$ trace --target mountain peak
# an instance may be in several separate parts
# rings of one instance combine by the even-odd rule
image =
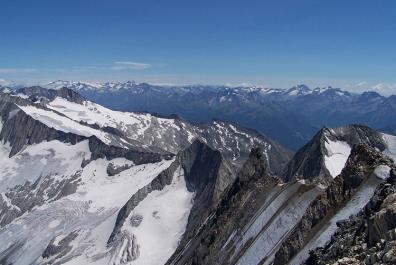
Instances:
[[[291,88],[286,91],[286,94],[292,96],[298,96],[310,94],[312,91],[309,87],[304,84],[300,84],[300,85],[295,86]]]

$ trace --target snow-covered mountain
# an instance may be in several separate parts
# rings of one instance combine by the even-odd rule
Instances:
[[[0,165],[0,264],[126,264],[162,264],[171,256],[183,234],[187,231],[193,232],[203,223],[209,210],[216,207],[225,188],[232,183],[235,177],[234,172],[247,157],[251,146],[261,146],[267,165],[278,172],[289,159],[291,153],[279,145],[255,132],[233,124],[217,121],[204,125],[194,125],[176,118],[165,118],[146,113],[128,113],[113,111],[86,100],[74,91],[68,89],[48,90],[37,86],[11,93],[0,93]]]
[[[358,125],[322,129],[292,157],[290,152],[275,142],[253,131],[232,123],[216,120],[206,124],[194,124],[174,116],[166,117],[148,113],[115,111],[87,100],[74,90],[62,87],[55,90],[38,87],[30,87],[0,92],[0,264],[228,264],[322,264],[322,260],[334,260],[352,256],[358,265],[367,260],[366,256],[356,254],[357,241],[372,248],[368,258],[386,260],[385,264],[392,264],[392,255],[396,250],[395,238],[392,233],[396,227],[394,207],[390,207],[396,195],[396,136],[380,133],[366,126]],[[350,218],[358,218],[345,238],[340,236],[337,226]],[[339,250],[344,241],[354,247],[347,253]],[[366,233],[356,241],[353,233]],[[329,246],[339,251],[328,251]]]
[[[249,128],[255,129],[295,151],[301,147],[323,126],[332,127],[344,126],[346,124],[364,124],[373,128],[380,129],[394,124],[396,117],[396,96],[384,97],[375,92],[367,92],[360,94],[348,92],[339,88],[327,87],[316,88],[312,89],[305,85],[300,85],[287,89],[266,88],[254,86],[250,87],[244,86],[239,87],[199,85],[184,86],[152,85],[145,83],[126,82],[104,83],[92,83],[61,81],[48,83],[47,87],[56,88],[67,87],[77,91],[90,100],[110,108],[125,111],[145,111],[157,113],[164,115],[176,114],[187,120],[195,122],[208,122],[214,118],[235,122]]]

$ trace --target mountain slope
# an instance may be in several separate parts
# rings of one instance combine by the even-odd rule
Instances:
[[[385,97],[373,92],[366,92],[361,94],[351,93],[338,88],[328,87],[311,89],[305,85],[300,85],[287,89],[279,89],[255,87],[204,86],[200,85],[190,86],[164,86],[133,82],[96,84],[80,82],[57,81],[48,84],[48,87],[59,89],[65,87],[78,91],[89,99],[110,108],[126,111],[146,111],[158,113],[164,115],[176,114],[187,120],[197,122],[208,122],[213,118],[236,122],[249,128],[253,128],[279,142],[292,150],[296,150],[302,146],[323,126],[334,127],[343,126],[347,124],[363,124],[375,128],[382,128],[393,124],[396,117],[396,96]]]
[[[289,148],[295,149],[307,141],[317,129],[287,109],[283,105],[263,97],[263,91],[259,88],[232,88],[224,86],[190,86],[180,87],[151,85],[144,83],[138,84],[133,82],[100,84],[93,86],[78,82],[58,82],[48,85],[52,88],[59,88],[64,86],[76,90],[90,100],[110,108],[125,111],[145,111],[167,115],[176,114],[185,119],[193,122],[206,123],[213,119],[218,119],[235,122],[249,128],[253,128],[263,134],[273,138]]]
[[[281,167],[281,163],[276,166],[271,161],[287,161],[289,154],[286,150],[256,133],[232,124],[216,121],[208,125],[194,125],[175,118],[163,118],[144,113],[124,113],[113,111],[87,101],[70,90],[48,91],[35,87],[16,94],[0,93],[0,163],[2,167],[0,177],[0,264],[7,264],[138,264],[164,264],[181,242],[185,243],[205,222],[210,212],[216,208],[224,192],[235,180],[234,170],[244,160],[243,156],[249,146],[258,145],[266,149],[262,153],[267,167]],[[279,154],[279,158],[271,158],[272,154]]]
[[[75,128],[79,126],[80,135],[84,130],[85,135],[93,134],[105,141],[114,141],[113,134],[121,139],[116,141],[126,145],[131,145],[135,148],[139,147],[157,151],[169,152],[175,154],[179,151],[188,147],[195,139],[199,139],[214,148],[221,151],[226,158],[233,162],[236,166],[240,166],[248,156],[250,149],[256,146],[260,146],[267,157],[267,162],[271,171],[278,173],[291,157],[291,153],[280,145],[255,131],[244,128],[236,124],[215,120],[207,124],[192,124],[178,118],[170,117],[166,118],[147,113],[134,113],[114,111],[91,102],[83,100],[71,90],[67,89],[51,90],[47,91],[39,87],[31,87],[18,91],[29,95],[32,101],[40,102],[41,108],[27,106],[24,110],[43,122],[59,128],[60,124],[51,124],[51,119],[64,120],[62,131],[69,132],[71,127]],[[42,108],[52,110],[46,112]]]
[[[208,220],[189,242],[189,244],[180,246],[167,264],[303,264],[309,256],[309,252],[319,246],[324,246],[335,232],[339,221],[346,219],[363,209],[389,176],[391,168],[395,167],[392,160],[384,154],[396,159],[395,138],[387,135],[381,135],[373,130],[363,126],[350,126],[343,128],[321,130],[308,146],[321,146],[328,138],[342,140],[351,144],[351,149],[341,167],[342,171],[334,177],[327,172],[328,178],[320,178],[320,170],[316,176],[310,175],[284,183],[278,178],[270,175],[266,171],[261,152],[253,150],[249,159],[239,172],[236,181],[225,192],[219,207],[213,211]],[[295,159],[295,165],[299,168],[306,167],[303,160]],[[320,162],[325,153],[312,157]],[[335,145],[333,151],[337,152],[345,146]],[[383,154],[376,147],[382,143]],[[338,163],[337,159],[330,164]]]

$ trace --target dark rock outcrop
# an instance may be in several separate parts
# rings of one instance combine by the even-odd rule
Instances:
[[[106,171],[109,176],[113,176],[132,167],[134,165],[129,165],[127,164],[119,166],[114,165],[113,163],[109,163],[108,167],[107,167]]]
[[[42,254],[42,257],[48,261],[44,263],[42,263],[47,265],[54,264],[61,264],[60,259],[72,250],[72,246],[70,244],[78,235],[78,231],[74,231],[70,233],[56,244],[55,243],[55,238],[52,239]]]
[[[191,265],[202,264],[243,264],[244,256],[250,253],[259,257],[259,264],[286,264],[314,238],[321,233],[321,228],[325,227],[327,222],[346,205],[363,186],[368,185],[375,188],[382,181],[373,175],[374,170],[380,165],[387,165],[393,167],[392,161],[381,153],[375,148],[365,144],[358,144],[353,147],[345,167],[340,175],[330,181],[328,186],[317,187],[317,184],[304,184],[305,181],[282,184],[281,180],[268,174],[260,150],[253,149],[249,158],[238,174],[234,183],[226,189],[216,209],[210,212],[206,220],[187,241],[183,241],[172,257],[168,260],[167,264],[187,264]],[[311,202],[307,204],[307,208],[302,208],[303,212],[293,225],[287,228],[290,224],[282,224],[282,220],[288,220],[276,217],[285,207],[280,205],[275,214],[264,221],[258,216],[267,212],[262,210],[275,206],[272,202],[284,196],[287,204],[306,194],[310,197]],[[275,244],[264,248],[270,248],[270,252],[257,253],[255,254],[250,251],[255,241],[260,240],[260,236],[271,232],[267,231],[268,227],[288,229],[269,240],[268,244]],[[371,226],[373,238],[383,237],[393,226],[393,221],[388,221],[387,225],[383,224],[385,220],[393,220],[394,216],[385,210]],[[258,226],[251,232],[249,227],[260,223],[262,227]],[[294,185],[299,188],[294,192],[290,189]],[[242,245],[237,244],[241,240],[246,240]],[[388,205],[392,205],[393,200],[389,199]],[[271,191],[282,196],[271,195]],[[377,229],[377,225],[385,229]],[[290,215],[295,214],[289,210]],[[270,240],[280,240],[274,242]],[[267,241],[259,241],[263,243]]]
[[[108,145],[99,140],[96,136],[90,136],[89,139],[89,146],[91,153],[91,160],[95,160],[99,158],[104,158],[111,159],[119,157],[123,157],[134,162],[136,165],[148,163],[153,163],[161,161],[163,159],[170,159],[174,156],[172,154],[168,154],[162,155],[158,153],[150,152],[137,148],[135,149],[128,149],[110,145]]]

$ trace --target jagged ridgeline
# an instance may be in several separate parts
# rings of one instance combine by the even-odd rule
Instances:
[[[206,124],[192,124],[175,116],[165,117],[147,113],[114,111],[89,101],[76,92],[64,87],[54,90],[37,87],[31,87],[14,90],[3,90],[0,98],[0,264],[189,264],[193,265],[210,264],[364,264],[395,264],[395,176],[396,137],[380,133],[368,127],[355,125],[331,129],[324,128],[293,156],[291,152],[261,134],[232,123],[216,120]]]

